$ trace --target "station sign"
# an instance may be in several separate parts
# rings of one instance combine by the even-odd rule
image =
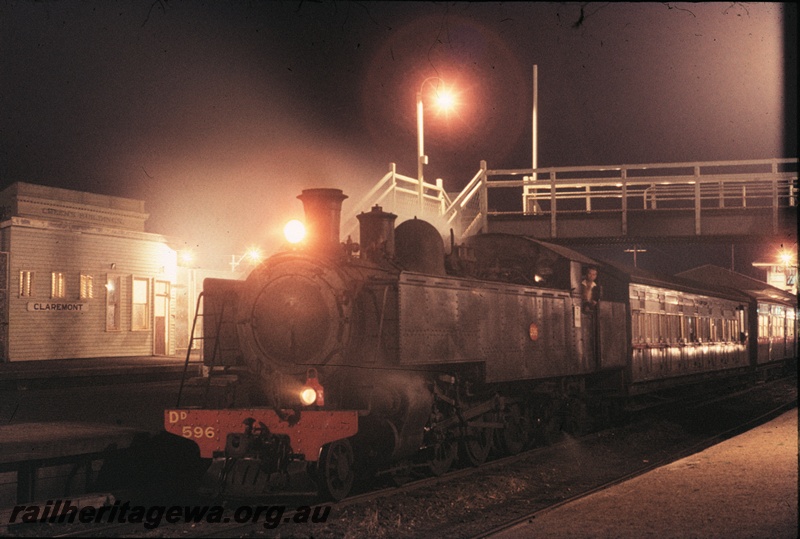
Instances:
[[[27,310],[33,312],[84,312],[88,310],[88,305],[84,303],[74,302],[27,302]]]

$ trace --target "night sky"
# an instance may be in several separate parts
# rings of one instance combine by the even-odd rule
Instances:
[[[577,4],[514,3],[151,1],[54,2],[0,2],[0,188],[21,181],[146,200],[149,231],[182,238],[205,265],[223,264],[252,244],[273,249],[282,223],[303,213],[296,194],[308,187],[339,187],[356,200],[396,163],[401,174],[416,176],[415,95],[425,77],[438,77],[459,94],[457,108],[444,116],[425,102],[426,179],[443,178],[448,191],[458,191],[486,160],[490,168],[531,167],[532,65],[539,65],[539,166],[571,166],[796,157],[796,5],[769,3],[700,3]],[[702,248],[715,263],[730,266],[730,248]],[[673,247],[663,246],[649,251],[665,265]]]

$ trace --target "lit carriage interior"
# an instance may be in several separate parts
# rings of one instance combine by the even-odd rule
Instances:
[[[628,393],[633,394],[728,377],[737,372],[749,373],[751,367],[796,357],[796,302],[790,294],[745,276],[714,266],[705,266],[673,276],[659,275],[636,268],[607,262],[603,264],[604,298],[608,301],[625,301],[626,295],[629,303],[629,336]],[[601,318],[600,325],[608,322]]]
[[[713,285],[740,291],[750,299],[747,310],[747,326],[743,331],[749,336],[758,336],[750,339],[750,346],[755,348],[756,364],[763,365],[797,357],[797,298],[790,293],[753,278],[713,265],[705,265],[680,273],[679,277],[687,278],[706,285]]]

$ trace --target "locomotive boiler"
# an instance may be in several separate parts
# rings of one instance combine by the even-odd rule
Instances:
[[[581,291],[584,271],[597,262],[566,248],[517,236],[494,234],[475,235],[458,246],[451,240],[448,254],[439,231],[424,220],[412,219],[395,226],[396,216],[376,206],[359,215],[359,244],[339,239],[341,206],[346,197],[339,189],[307,189],[299,196],[306,213],[307,239],[263,261],[244,281],[206,279],[203,292],[204,360],[210,375],[186,387],[205,400],[165,411],[165,430],[196,441],[202,456],[211,460],[206,483],[209,492],[256,496],[280,491],[297,492],[319,491],[336,500],[348,495],[357,475],[444,473],[457,461],[478,466],[493,452],[512,454],[559,431],[580,432],[588,426],[588,409],[607,408],[633,395],[745,370],[750,366],[748,338],[741,337],[748,296],[731,290],[710,292],[694,282],[666,280],[601,265],[602,288],[595,305],[587,307]],[[709,330],[705,344],[679,341],[705,317],[719,324],[720,332]],[[663,313],[664,327],[676,332],[674,342],[658,337],[660,319],[645,312],[645,307]]]

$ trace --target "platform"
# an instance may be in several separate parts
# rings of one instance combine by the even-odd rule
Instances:
[[[129,382],[152,380],[169,380],[180,379],[183,374],[185,365],[185,357],[145,356],[141,357],[111,357],[13,362],[0,364],[0,390],[11,390],[49,387],[54,385],[63,386],[96,385],[102,383]],[[187,370],[187,376],[198,376],[202,370],[202,363],[198,360],[191,360]]]
[[[43,460],[100,453],[109,449],[123,449],[129,447],[136,437],[147,436],[146,432],[138,429],[99,424],[81,423],[38,423],[0,425],[0,465],[36,460]]]
[[[185,358],[148,356],[144,357],[113,357],[15,362],[0,364],[0,509],[33,500],[45,500],[55,497],[91,492],[106,458],[152,438],[162,427],[163,409],[173,406],[185,367]],[[191,360],[187,370],[188,378],[202,373],[202,363]]]
[[[154,434],[139,429],[109,425],[70,422],[58,423],[38,422],[0,425],[0,508],[12,506],[19,503],[87,492],[91,488],[104,459],[118,450],[124,450],[151,437]]]
[[[660,538],[766,538],[777,539],[798,537],[798,414],[796,407],[766,424],[700,452],[608,489],[541,514],[531,521],[518,525],[491,537],[506,539],[535,537],[550,538],[617,538],[621,539]]]

